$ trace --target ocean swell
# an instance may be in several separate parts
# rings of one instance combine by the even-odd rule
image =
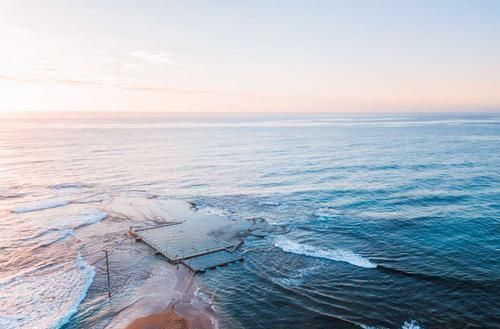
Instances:
[[[73,182],[75,183],[64,183],[53,185],[52,184],[49,188],[57,190],[62,189],[79,189],[84,187],[86,186],[82,183],[78,182]]]
[[[70,201],[58,199],[49,199],[51,200],[47,200],[33,203],[23,206],[15,208],[14,212],[19,213],[24,213],[42,210],[59,207],[68,205]]]

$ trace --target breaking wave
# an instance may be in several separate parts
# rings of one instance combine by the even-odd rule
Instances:
[[[83,279],[84,275],[86,278],[82,283],[82,288],[80,293],[77,297],[73,302],[71,306],[68,310],[57,322],[54,326],[54,328],[61,328],[64,324],[68,323],[71,318],[77,311],[79,306],[86,296],[89,289],[94,279],[96,273],[95,268],[85,262],[79,254],[76,263]]]
[[[283,237],[277,237],[274,242],[275,246],[286,252],[313,257],[322,258],[342,262],[346,262],[352,265],[365,268],[376,268],[377,264],[373,263],[369,260],[348,250],[338,249],[328,249],[299,243]]]
[[[0,328],[60,328],[66,324],[77,311],[80,304],[86,296],[95,276],[95,268],[85,262],[79,254],[74,261],[67,265],[49,266],[33,272],[20,275],[3,283],[2,290],[2,297],[0,301],[0,309],[7,312],[0,317]],[[20,295],[19,291],[27,292]]]
[[[405,321],[402,327],[402,329],[422,329],[422,328],[418,323],[417,321],[413,320],[409,321]]]

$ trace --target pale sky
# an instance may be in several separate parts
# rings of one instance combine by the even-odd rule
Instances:
[[[156,111],[189,112],[326,112],[469,111],[500,110],[500,0],[404,1],[349,0],[339,1],[186,1],[134,1],[122,0],[78,1],[0,0],[0,111]]]

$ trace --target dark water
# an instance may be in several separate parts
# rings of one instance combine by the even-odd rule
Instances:
[[[207,276],[208,285],[216,296],[216,303],[234,328],[303,328],[306,322],[308,328],[353,327],[360,325],[394,328],[406,327],[445,328],[491,328],[500,326],[500,169],[500,127],[495,119],[489,121],[487,117],[476,117],[477,121],[444,117],[419,117],[400,123],[394,121],[355,125],[275,129],[267,134],[259,144],[267,149],[254,153],[254,167],[238,185],[245,189],[258,189],[251,196],[245,193],[212,198],[200,198],[201,202],[225,208],[235,216],[261,217],[292,228],[291,232],[284,236],[252,241],[246,246],[247,258],[243,266],[228,270],[211,272]]]
[[[246,262],[204,274],[205,288],[221,318],[222,328],[349,328],[353,327],[400,328],[500,328],[500,140],[500,115],[479,115],[331,116],[325,115],[205,117],[196,118],[144,117],[29,121],[25,119],[4,124],[0,130],[2,195],[4,208],[25,206],[26,200],[12,203],[10,196],[25,193],[31,198],[46,196],[65,198],[65,190],[47,190],[48,186],[79,181],[86,186],[86,195],[142,191],[159,196],[195,201],[200,208],[234,218],[261,218],[287,229],[287,234],[248,239],[244,247]],[[48,217],[41,211],[23,217],[5,216],[0,227],[6,231],[18,222],[20,232],[27,232],[28,222]],[[30,288],[12,286],[10,276],[21,268],[3,271],[3,289],[11,294]],[[99,219],[99,209],[84,209],[79,221]],[[91,272],[77,257],[70,271]],[[77,308],[82,291],[70,293],[76,301],[60,309]],[[83,275],[74,284],[87,288],[92,275]],[[68,272],[69,285],[75,276]],[[3,239],[4,246],[13,241]]]

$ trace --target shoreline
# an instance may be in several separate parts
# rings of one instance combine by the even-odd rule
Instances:
[[[133,286],[134,291],[122,292],[126,294],[130,292],[129,302],[116,312],[106,327],[110,329],[117,328],[159,328],[218,329],[218,319],[211,303],[203,298],[197,293],[203,280],[182,264],[175,265],[171,264],[162,256],[154,256],[151,247],[142,242],[136,242],[130,235],[128,241],[121,245],[122,251],[121,255],[115,255],[112,259],[120,259],[128,263],[131,252],[142,258],[146,255],[150,259],[138,266],[128,267],[127,272],[137,274],[138,284]],[[211,216],[195,210],[190,203],[179,200],[166,200],[134,197],[130,198],[116,197],[106,203],[102,208],[108,213],[107,232],[119,232],[125,224],[128,227],[133,224],[154,225],[160,222],[168,222],[178,218],[199,221],[208,221]],[[217,216],[218,228],[231,224],[226,219]],[[118,271],[112,275],[117,276],[124,275],[118,267],[111,267]],[[133,218],[136,220],[124,222],[122,218]],[[147,273],[146,277],[136,273]]]
[[[219,320],[211,302],[200,296],[197,291],[203,291],[203,278],[195,274],[183,264],[173,265],[164,260],[155,264],[169,272],[171,285],[167,286],[165,280],[160,277],[147,290],[151,295],[143,295],[144,298],[118,316],[116,320],[128,329],[173,329],[177,328],[200,329],[219,329]],[[119,202],[112,204],[108,211],[119,213],[131,206],[134,212],[143,209],[147,209],[155,214],[162,214],[163,223],[181,218],[187,221],[200,222],[210,226],[210,234],[233,244],[238,247],[242,244],[246,237],[250,235],[258,237],[266,236],[272,232],[283,233],[281,229],[277,229],[262,219],[231,221],[221,215],[202,212],[198,211],[196,205],[191,202],[176,200],[166,200],[150,199],[140,201],[141,205],[127,202],[126,207]],[[160,288],[161,294],[157,293]],[[113,328],[117,326],[109,326]]]
[[[174,288],[169,291],[163,291],[164,295],[168,295],[171,299],[165,307],[165,303],[159,303],[155,296],[146,295],[136,304],[122,314],[126,319],[118,319],[121,323],[126,325],[125,329],[141,329],[145,328],[152,329],[218,329],[218,323],[215,312],[212,310],[211,305],[200,299],[196,294],[198,287],[190,270],[182,265],[178,266],[166,263],[161,265],[168,267],[169,271],[173,272],[177,281]]]
[[[162,256],[157,255],[147,244],[135,241],[125,230],[133,225],[146,227],[166,223],[179,218],[209,226],[214,236],[239,244],[256,224],[246,221],[232,221],[222,216],[198,210],[195,204],[183,200],[163,199],[143,192],[97,193],[79,187],[66,196],[68,205],[34,210],[28,216],[47,216],[47,225],[58,229],[49,232],[44,225],[29,233],[41,233],[37,253],[21,250],[28,254],[30,261],[42,261],[46,262],[61,261],[62,266],[52,273],[58,289],[40,290],[55,300],[61,300],[62,315],[33,317],[30,321],[45,321],[46,317],[57,326],[70,322],[82,327],[98,326],[106,329],[124,328],[137,326],[138,320],[146,326],[152,328],[165,326],[163,320],[185,318],[188,328],[217,329],[221,319],[216,313],[210,299],[205,298],[204,279],[202,275],[195,275],[184,265],[172,265]],[[10,202],[7,210],[26,204],[43,203],[49,197]],[[73,305],[66,301],[70,298],[56,298],[66,291],[71,291],[75,296]],[[85,283],[87,266],[95,271],[87,287]],[[103,251],[109,251],[109,274]],[[26,215],[10,212],[12,218]],[[74,261],[81,256],[84,265]],[[110,276],[110,288],[106,282]],[[108,289],[113,293],[108,297]]]

